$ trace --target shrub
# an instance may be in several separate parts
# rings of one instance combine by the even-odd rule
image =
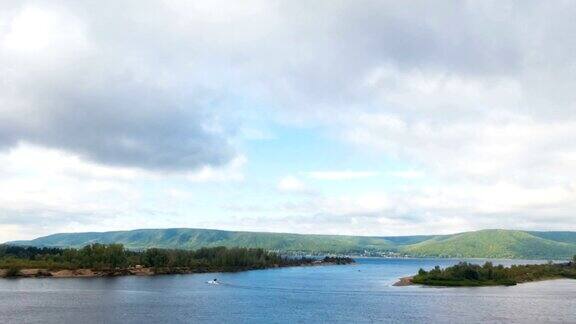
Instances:
[[[17,277],[21,275],[20,269],[16,267],[10,267],[12,268],[8,268],[5,274],[5,277],[9,278],[13,277]]]

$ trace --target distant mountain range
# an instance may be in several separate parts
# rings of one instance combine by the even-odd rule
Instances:
[[[508,230],[484,230],[446,235],[375,237],[357,236],[296,234],[230,231],[203,229],[178,228],[176,229],[145,229],[125,231],[77,233],[65,233],[55,234],[28,241],[15,241],[8,244],[55,247],[80,247],[93,243],[120,243],[131,249],[143,249],[152,247],[167,248],[196,249],[202,247],[224,246],[259,247],[271,250],[290,252],[347,253],[353,254],[370,253],[396,253],[421,257],[507,258],[544,259],[561,259],[570,258],[576,254],[576,232],[547,232]]]

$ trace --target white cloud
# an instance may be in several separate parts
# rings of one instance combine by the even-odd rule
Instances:
[[[57,151],[28,146],[21,146],[0,156],[0,218],[0,229],[17,226],[26,227],[34,227],[33,232],[50,230],[57,231],[60,227],[72,224],[88,224],[105,223],[107,219],[133,212],[140,198],[140,190],[131,184],[138,171],[108,168],[84,163],[76,157]],[[2,235],[3,241],[13,238]],[[20,236],[29,235],[22,229]]]
[[[198,182],[218,182],[241,181],[245,180],[243,171],[244,167],[248,161],[246,157],[242,155],[236,157],[226,165],[219,167],[205,166],[196,171],[187,173],[186,178],[191,181]]]
[[[3,207],[53,217],[60,211],[74,223],[89,223],[90,219],[70,214],[107,215],[129,213],[148,200],[138,198],[146,188],[179,178],[196,187],[212,182],[243,182],[245,162],[259,160],[240,151],[247,140],[289,136],[272,128],[279,124],[325,131],[374,160],[393,161],[405,171],[321,170],[281,179],[277,185],[280,191],[301,192],[311,190],[302,180],[349,180],[391,175],[407,185],[377,192],[352,192],[347,196],[325,194],[291,200],[295,231],[301,222],[305,231],[412,232],[510,226],[574,228],[573,180],[576,176],[576,58],[573,54],[576,5],[571,2],[427,2],[387,2],[366,0],[343,2],[250,1],[249,5],[223,1],[178,1],[134,3],[118,11],[115,1],[86,2],[57,0],[49,2],[23,1],[0,3],[0,202]],[[324,214],[316,221],[309,217]]]
[[[307,174],[310,178],[320,180],[347,180],[367,178],[378,176],[380,173],[376,172],[366,171],[349,171],[343,170],[345,171],[318,171],[308,172]]]
[[[188,80],[188,76],[197,72],[185,58],[164,61],[165,37],[150,37],[146,25],[127,22],[138,17],[139,8],[124,8],[133,15],[128,19],[116,17],[113,11],[106,13],[106,19],[101,19],[97,12],[68,3],[56,2],[41,4],[0,4],[0,19],[4,25],[0,30],[0,73],[2,77],[0,91],[0,149],[8,150],[23,142],[64,151],[91,162],[109,166],[137,168],[150,171],[189,172],[206,166],[219,167],[229,163],[237,156],[233,143],[234,127],[223,111],[216,111],[210,104],[214,96],[208,88]],[[174,52],[186,50],[175,48]]]
[[[426,175],[422,172],[417,170],[402,170],[400,171],[396,171],[387,173],[392,176],[404,179],[415,179],[424,177]]]
[[[547,230],[576,230],[574,226],[567,226],[573,218],[573,211],[576,206],[576,184],[562,188],[553,186],[528,188],[509,182],[502,182],[495,185],[474,183],[411,187],[393,191],[367,192],[356,194],[332,195],[319,195],[285,203],[274,208],[276,217],[260,217],[248,216],[234,220],[243,224],[225,223],[229,228],[303,232],[308,233],[319,233],[375,235],[405,235],[439,233],[445,234],[484,228],[532,229]]]
[[[375,116],[366,115],[358,117],[356,125],[350,128],[345,135],[348,140],[360,146],[376,149],[385,154],[403,158],[423,166],[432,173],[443,177],[462,180],[497,181],[504,179],[512,179],[518,181],[562,182],[575,175],[573,161],[567,157],[576,152],[576,126],[576,121],[541,121],[514,115],[503,117],[497,117],[471,122],[457,121],[446,124],[437,124],[423,120],[415,122],[397,121],[402,127],[395,126],[391,127],[387,116]],[[553,175],[562,173],[565,179],[559,179]]]
[[[46,234],[67,230],[104,230],[140,227],[160,227],[182,225],[190,220],[182,217],[181,207],[186,211],[198,201],[197,197],[186,188],[193,188],[213,182],[224,183],[231,183],[243,180],[243,167],[246,162],[246,158],[239,158],[221,169],[205,169],[183,176],[179,174],[149,172],[136,168],[108,167],[84,161],[77,156],[59,150],[47,149],[23,143],[16,148],[0,155],[0,241],[28,238],[35,233]]]
[[[286,176],[282,178],[279,181],[277,185],[277,189],[282,192],[302,193],[309,192],[309,189],[304,182],[297,178],[293,176]]]
[[[60,10],[59,12],[43,10],[37,7],[31,6],[26,6],[16,15],[13,18],[4,37],[2,44],[6,49],[16,51],[20,54],[33,53],[39,54],[43,50],[62,50],[68,48],[74,48],[77,50],[87,49],[88,45],[85,32],[85,26],[81,21],[65,10]]]

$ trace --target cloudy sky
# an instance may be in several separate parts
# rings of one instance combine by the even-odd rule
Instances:
[[[487,228],[576,230],[576,19],[576,1],[258,1],[5,1],[0,2],[0,241],[31,238],[56,232],[116,230],[143,228],[190,227],[287,232],[374,235],[445,233]]]

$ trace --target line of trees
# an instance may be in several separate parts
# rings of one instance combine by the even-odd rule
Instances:
[[[298,259],[290,259],[283,257],[276,253],[266,251],[262,249],[252,248],[237,248],[216,247],[212,248],[202,248],[194,251],[184,250],[169,250],[153,248],[149,249],[138,255],[138,263],[148,267],[159,268],[167,267],[170,268],[182,267],[189,268],[207,268],[211,267],[230,268],[264,268],[274,266],[286,266],[292,263],[296,264],[311,262],[311,260],[306,258]]]
[[[164,268],[186,268],[207,271],[217,270],[228,271],[298,265],[310,264],[315,260],[308,258],[288,258],[276,253],[257,248],[228,248],[224,247],[202,248],[194,251],[186,250],[173,250],[153,248],[138,252],[125,249],[121,244],[91,244],[79,249],[40,248],[12,246],[4,245],[0,246],[0,268],[8,269],[13,268],[73,269],[88,268],[98,270],[107,270],[133,267],[137,265],[159,269]]]

